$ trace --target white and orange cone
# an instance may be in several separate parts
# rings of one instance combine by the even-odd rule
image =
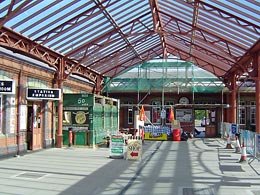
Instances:
[[[231,143],[229,133],[227,137],[227,142],[226,149],[233,149]]]
[[[241,157],[239,161],[240,162],[246,162],[247,160],[246,145],[245,147],[244,141],[244,139],[242,143],[241,153]]]
[[[238,136],[236,136],[236,141],[235,152],[238,153],[241,151],[241,147],[239,141]]]

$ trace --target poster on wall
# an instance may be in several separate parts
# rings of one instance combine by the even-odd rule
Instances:
[[[27,105],[20,105],[20,109],[19,107],[20,111],[20,130],[24,130],[27,129]]]
[[[179,120],[181,122],[193,122],[192,119],[193,119],[192,116],[192,109],[176,109],[176,120]]]
[[[15,131],[15,121],[16,117],[15,104],[15,97],[10,97],[10,129],[9,133],[14,133]]]

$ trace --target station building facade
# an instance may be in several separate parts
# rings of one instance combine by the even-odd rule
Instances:
[[[88,81],[78,77],[69,77],[64,83],[63,89],[58,89],[56,82],[55,70],[46,64],[28,57],[19,54],[15,54],[8,50],[1,48],[0,55],[0,138],[0,156],[10,156],[19,155],[27,152],[27,150],[37,150],[56,146],[58,108],[57,110],[58,98],[62,98],[63,93],[76,94],[93,93],[94,84]],[[162,93],[154,93],[148,94],[144,93],[138,94],[143,100],[141,105],[144,105],[147,118],[145,125],[168,126],[172,125],[167,118],[171,105],[174,109],[175,119],[180,120],[182,128],[189,132],[194,132],[194,126],[195,110],[206,110],[211,121],[206,130],[206,137],[215,137],[219,136],[221,122],[231,122],[230,115],[230,108],[226,105],[231,105],[230,92],[227,91],[219,93],[164,93],[162,99]],[[106,95],[120,100],[119,125],[119,129],[128,128],[135,128],[135,121],[139,111],[137,93],[110,93]],[[254,92],[242,91],[238,93],[237,112],[238,120],[241,128],[254,131],[256,122],[256,105]],[[165,117],[162,117],[162,106],[165,111]]]
[[[38,150],[55,146],[55,140],[57,128],[57,109],[58,99],[62,97],[62,93],[91,93],[93,89],[93,85],[82,79],[71,77],[64,82],[64,86],[62,92],[57,87],[55,79],[55,70],[46,64],[28,57],[18,54],[16,54],[6,49],[1,48],[0,55],[0,82],[2,87],[0,90],[0,156],[11,156],[23,154],[28,150]]]

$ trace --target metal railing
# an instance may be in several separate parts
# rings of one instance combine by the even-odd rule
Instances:
[[[238,124],[226,123],[221,123],[221,137],[225,139],[227,139],[228,135],[229,135],[231,140],[235,140],[237,135],[239,138],[239,140],[241,144],[244,143],[246,148],[246,152],[252,157],[252,160],[257,159],[259,162],[260,160],[260,134],[253,132],[249,130],[245,130],[237,128],[240,126]]]

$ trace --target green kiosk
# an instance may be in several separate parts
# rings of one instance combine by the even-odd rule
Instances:
[[[104,137],[112,134],[116,134],[119,129],[119,100],[93,94],[63,94],[63,145],[69,145],[69,131],[72,131],[72,144],[76,146],[85,146],[94,147],[99,144],[104,143]]]

